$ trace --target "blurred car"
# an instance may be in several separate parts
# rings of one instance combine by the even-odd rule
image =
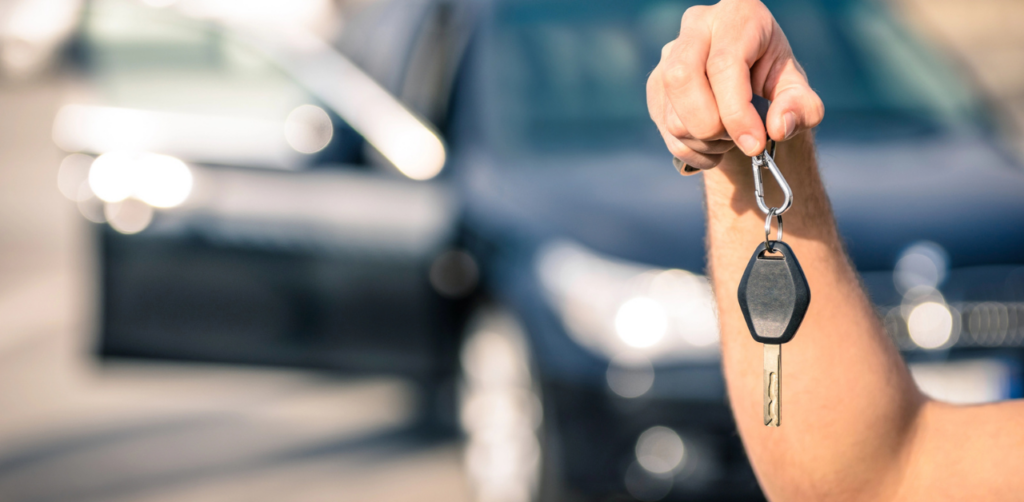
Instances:
[[[748,500],[762,498],[732,422],[719,360],[717,319],[705,269],[700,181],[679,178],[646,111],[644,80],[690,4],[655,0],[378,1],[350,20],[336,43],[347,59],[307,38],[292,39],[175,18],[191,28],[172,36],[174,50],[128,42],[104,47],[103,37],[85,30],[86,67],[112,90],[101,107],[173,113],[156,121],[178,131],[144,150],[188,161],[197,182],[178,208],[156,209],[142,230],[119,229],[117,201],[101,203],[115,229],[103,230],[104,287],[102,349],[106,354],[309,366],[362,373],[399,372],[423,384],[432,411],[442,412],[458,374],[458,415],[467,437],[466,465],[479,500]],[[991,116],[977,94],[871,1],[778,0],[768,2],[828,110],[817,135],[822,170],[847,247],[884,322],[924,391],[953,402],[983,402],[1019,397],[1024,325],[1024,174],[995,141]],[[189,149],[202,142],[177,122],[187,109],[208,114],[219,99],[196,99],[223,86],[223,96],[247,113],[280,102],[264,140],[242,144],[209,142],[207,157]],[[299,130],[334,132],[324,148],[310,155],[287,145],[274,155],[292,112],[315,105]],[[65,149],[107,155],[133,148],[115,148],[63,140]],[[105,162],[89,159],[85,210],[96,204],[93,174]],[[234,59],[236,35],[258,48],[263,56]],[[141,82],[155,86],[136,94],[158,103],[127,105]],[[202,137],[228,129],[227,122],[207,122]],[[104,58],[133,64],[124,76]],[[72,107],[56,123],[81,123]],[[281,99],[263,79],[289,89]],[[439,158],[433,135],[445,141]],[[120,128],[122,140],[139,126]]]
[[[61,191],[76,202],[85,217],[100,224],[101,292],[99,352],[108,357],[151,358],[310,367],[357,375],[390,373],[422,385],[425,407],[433,406],[432,393],[454,378],[460,305],[456,298],[475,285],[475,271],[448,248],[456,235],[455,207],[446,187],[412,180],[435,175],[444,163],[444,147],[436,132],[335,50],[285,33],[259,35],[259,30],[223,19],[132,1],[96,0],[88,8],[72,52],[90,84],[55,116],[54,141],[70,154],[62,163],[58,181]],[[364,145],[376,143],[372,154],[364,154]],[[287,73],[278,60],[293,65]],[[410,157],[406,143],[416,145]]]

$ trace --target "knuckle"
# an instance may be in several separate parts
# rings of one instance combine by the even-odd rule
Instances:
[[[699,5],[695,5],[686,9],[682,17],[681,25],[684,26],[691,22],[695,22],[703,18],[710,8],[709,6]]]
[[[663,60],[669,57],[672,50],[675,45],[676,40],[673,40],[664,45],[661,50],[661,59]]]
[[[694,124],[689,127],[689,134],[694,138],[703,141],[708,141],[713,140],[723,134],[723,127],[719,121],[703,120]]]
[[[689,82],[691,78],[691,72],[686,67],[677,64],[665,69],[663,77],[667,85],[668,85],[674,88],[681,88],[686,86]]]
[[[689,137],[689,132],[685,126],[678,120],[668,120],[665,126],[665,131],[672,136],[681,140]]]
[[[737,64],[743,64],[739,61],[731,53],[718,51],[709,55],[705,67],[707,73],[709,77],[724,75],[734,70]]]
[[[723,106],[720,110],[720,118],[723,123],[730,123],[742,121],[744,117],[744,110],[731,106]]]

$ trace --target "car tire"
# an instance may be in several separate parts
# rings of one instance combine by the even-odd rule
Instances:
[[[475,502],[545,502],[564,501],[557,433],[548,425],[555,422],[548,416],[528,339],[518,319],[508,310],[492,307],[479,310],[470,320],[460,355],[460,370],[458,398],[460,423],[465,435],[465,467],[470,488]]]

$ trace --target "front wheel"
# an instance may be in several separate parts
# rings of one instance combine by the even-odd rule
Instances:
[[[459,412],[461,425],[466,435],[465,462],[470,485],[477,502],[538,502],[560,500],[559,468],[552,431],[545,427],[544,410],[540,384],[531,355],[529,342],[521,325],[513,314],[501,309],[489,308],[480,310],[471,320],[461,353],[461,369],[459,389]]]

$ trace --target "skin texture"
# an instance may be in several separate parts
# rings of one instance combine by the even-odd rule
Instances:
[[[845,254],[817,168],[811,128],[821,121],[824,112],[770,12],[755,0],[726,0],[714,6],[692,8],[683,18],[680,38],[666,46],[661,62],[648,81],[649,110],[673,155],[704,170],[707,209],[709,261],[721,322],[723,365],[734,415],[754,470],[768,498],[774,501],[863,501],[1020,500],[1024,491],[1024,478],[1017,473],[1024,464],[1024,402],[1014,401],[982,406],[953,406],[929,400],[918,391],[900,355],[886,333]],[[753,250],[764,240],[764,216],[755,205],[749,156],[764,150],[765,132],[749,100],[753,91],[773,101],[768,117],[768,133],[781,142],[776,159],[797,197],[793,208],[785,214],[785,239],[800,260],[812,292],[812,302],[796,338],[782,347],[782,427],[770,429],[762,424],[762,346],[751,339],[737,301],[737,286]],[[779,206],[783,198],[775,183],[765,182],[769,206]],[[750,135],[755,143],[738,149],[729,138]]]

